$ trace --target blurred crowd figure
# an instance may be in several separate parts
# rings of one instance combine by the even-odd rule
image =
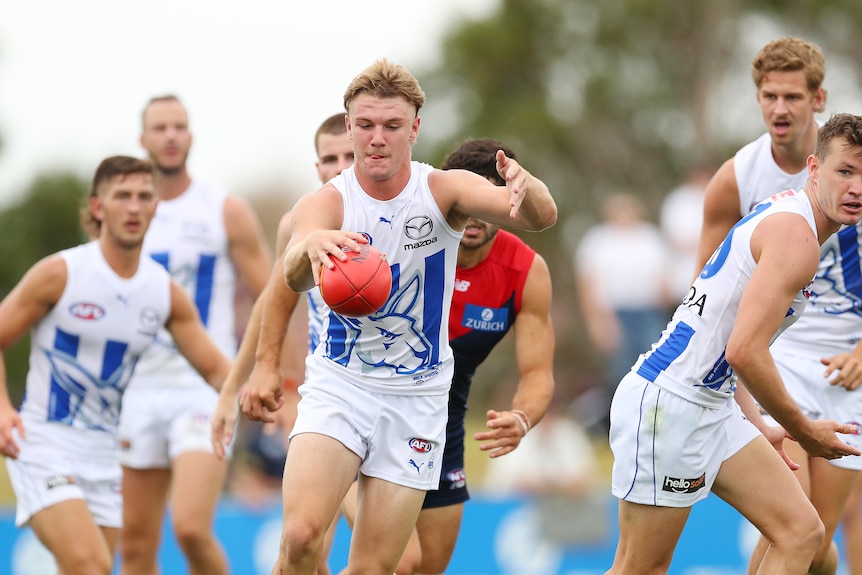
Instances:
[[[614,193],[606,198],[602,207],[602,221],[588,230],[579,244],[574,260],[580,307],[584,317],[590,343],[605,359],[604,385],[594,393],[589,409],[582,405],[578,411],[580,419],[595,433],[607,432],[607,420],[611,397],[616,386],[640,354],[649,349],[667,323],[671,300],[670,269],[671,253],[659,227],[647,219],[645,206],[641,199],[631,193]]]
[[[688,171],[683,181],[664,198],[660,212],[660,226],[671,252],[669,281],[675,301],[686,295],[696,270],[698,248],[703,222],[703,210],[706,187],[715,169],[705,162],[700,162],[693,165]]]

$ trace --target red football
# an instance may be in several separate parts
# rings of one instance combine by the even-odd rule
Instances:
[[[331,269],[321,265],[319,285],[322,298],[332,310],[344,316],[361,317],[371,315],[380,309],[388,299],[391,290],[392,276],[385,254],[368,244],[360,244],[360,252],[344,249],[348,257],[344,262],[330,255],[335,267]]]

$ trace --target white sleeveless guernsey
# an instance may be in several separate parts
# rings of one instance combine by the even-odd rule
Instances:
[[[348,318],[335,313],[322,304],[323,325],[320,344],[307,360],[323,367],[337,379],[344,380],[368,391],[402,395],[435,395],[447,393],[452,377],[454,360],[448,341],[448,319],[454,282],[458,248],[462,234],[452,229],[441,212],[429,189],[427,179],[434,167],[413,161],[410,180],[397,197],[387,201],[374,200],[361,189],[351,166],[330,182],[341,192],[344,204],[344,218],[342,229],[364,234],[373,246],[385,253],[392,271],[392,293],[383,308],[368,318]]]
[[[662,336],[649,352],[642,354],[633,368],[637,373],[662,388],[702,406],[713,408],[720,408],[731,398],[735,388],[735,379],[731,368],[725,358],[726,345],[733,327],[742,294],[756,266],[750,247],[750,239],[755,229],[765,218],[777,213],[788,212],[803,216],[814,234],[816,230],[812,209],[806,194],[789,190],[778,194],[756,206],[753,212],[739,221],[715,251],[690,289],[689,293],[677,309]],[[806,304],[807,290],[802,290],[795,298],[774,338],[798,318]]]
[[[828,238],[821,248],[821,258],[806,311],[792,329],[786,331],[773,347],[785,351],[818,356],[828,356],[851,351],[862,338],[862,259],[860,255],[860,238],[862,234],[862,222],[854,226],[846,226]],[[801,189],[807,180],[807,169],[795,175],[786,174],[776,165],[771,153],[769,133],[741,149],[734,160],[743,215],[747,214],[746,206],[748,202],[756,202],[787,188]]]
[[[227,196],[227,190],[194,180],[187,190],[177,198],[159,201],[155,216],[145,237],[144,253],[166,268],[174,281],[184,288],[194,303],[209,334],[222,352],[229,358],[235,357],[236,349],[234,302],[236,286],[236,274],[229,256],[227,235],[224,224],[224,203]],[[163,386],[190,385],[206,385],[203,379],[176,349],[168,332],[162,329],[155,345],[143,355],[132,385]]]
[[[142,257],[136,274],[130,280],[119,277],[105,262],[98,241],[59,252],[67,265],[67,280],[63,294],[51,311],[31,329],[30,365],[21,413],[29,440],[38,440],[72,453],[96,457],[101,453],[112,454],[117,447],[116,435],[122,395],[128,384],[140,355],[154,340],[159,329],[165,324],[170,312],[170,286],[168,274],[155,262]]]
[[[770,134],[767,132],[738,151],[734,158],[734,168],[739,195],[740,207],[740,215],[744,216],[750,213],[755,205],[761,201],[773,195],[788,189],[802,190],[807,180],[807,167],[795,174],[788,174],[777,165],[772,154]]]

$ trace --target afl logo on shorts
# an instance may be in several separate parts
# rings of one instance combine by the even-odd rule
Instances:
[[[421,453],[429,453],[432,449],[432,443],[428,440],[417,438],[413,438],[409,440],[409,444],[410,448],[416,452]]]
[[[80,302],[70,305],[69,311],[72,315],[80,319],[86,320],[88,321],[101,319],[106,313],[103,307],[93,303]]]

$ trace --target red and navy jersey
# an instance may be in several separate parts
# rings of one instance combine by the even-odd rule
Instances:
[[[461,503],[469,499],[464,468],[465,418],[470,387],[475,371],[514,324],[516,315],[520,311],[524,286],[535,255],[534,251],[513,234],[499,230],[488,257],[483,262],[471,268],[457,268],[449,319],[449,341],[454,357],[454,374],[449,396],[447,429],[439,489],[426,492],[423,508],[433,508]]]
[[[536,252],[513,234],[500,229],[488,257],[478,265],[470,268],[457,268],[455,284],[449,319],[449,342],[455,356],[455,373],[450,394],[450,409],[456,402],[465,408],[470,384],[477,368],[513,325],[516,315],[520,310],[524,285]]]

